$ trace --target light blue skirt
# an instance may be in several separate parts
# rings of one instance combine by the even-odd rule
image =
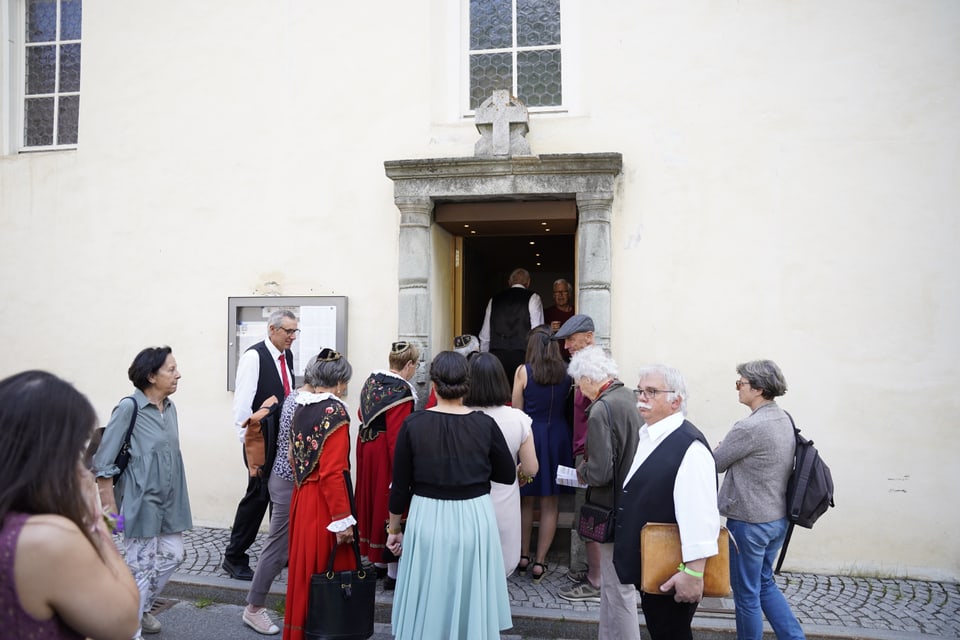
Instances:
[[[501,630],[512,628],[512,619],[496,519],[489,494],[468,500],[441,500],[416,496],[412,498],[405,530],[392,611],[392,631],[398,640],[476,640],[499,639]]]

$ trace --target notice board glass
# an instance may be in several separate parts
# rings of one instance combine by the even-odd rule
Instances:
[[[234,392],[238,360],[243,352],[253,345],[267,338],[267,321],[272,312],[282,309],[288,309],[296,315],[299,321],[300,333],[291,347],[294,357],[294,372],[297,378],[296,385],[302,383],[303,370],[307,361],[325,347],[333,348],[347,357],[347,298],[343,296],[265,296],[261,297],[228,297],[228,350],[227,389]]]

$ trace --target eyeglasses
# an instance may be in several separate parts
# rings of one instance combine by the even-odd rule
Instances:
[[[391,354],[399,354],[404,352],[410,348],[410,343],[406,341],[400,341],[392,343],[391,348]]]
[[[634,389],[633,392],[635,396],[638,400],[645,396],[649,398],[654,398],[657,394],[664,393],[675,393],[675,390],[659,389],[648,387],[649,388],[638,389]]]
[[[300,333],[300,329],[297,328],[293,329],[289,329],[281,327],[277,327],[277,329],[284,332],[288,336],[292,336],[296,335]]]
[[[745,385],[750,386],[750,382],[746,380],[737,380],[735,384],[737,390],[738,390],[742,389],[740,388]]]
[[[329,348],[323,348],[317,356],[317,360],[320,362],[330,362],[335,361],[343,357],[339,352]]]

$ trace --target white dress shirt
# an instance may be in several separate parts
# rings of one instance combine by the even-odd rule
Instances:
[[[675,482],[673,495],[676,514],[680,532],[683,563],[718,554],[717,538],[719,533],[720,521],[717,498],[716,464],[708,448],[698,441],[694,441],[686,452],[681,462]],[[669,435],[681,426],[685,418],[681,412],[677,412],[651,425],[644,424],[639,431],[639,443],[632,463],[624,482],[625,486],[641,465]]]

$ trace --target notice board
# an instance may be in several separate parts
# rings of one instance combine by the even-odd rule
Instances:
[[[277,310],[287,309],[293,312],[299,320],[300,333],[290,348],[294,355],[294,371],[297,385],[301,384],[305,364],[324,347],[333,348],[347,357],[347,298],[342,296],[258,296],[254,297],[228,297],[228,344],[227,389],[234,392],[237,366],[240,357],[249,347],[268,338],[267,324],[270,314]]]

